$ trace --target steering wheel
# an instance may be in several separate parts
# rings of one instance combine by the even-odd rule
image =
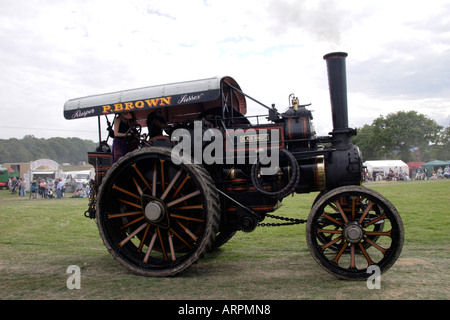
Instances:
[[[140,142],[140,138],[142,129],[142,127],[139,123],[134,126],[129,128],[125,134],[125,141],[129,150],[133,150],[137,148]]]

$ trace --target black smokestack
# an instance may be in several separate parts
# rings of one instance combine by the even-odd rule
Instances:
[[[332,114],[333,128],[333,133],[338,133],[349,132],[348,125],[347,89],[346,78],[346,68],[345,59],[348,54],[344,52],[335,52],[327,54],[323,57],[327,64],[327,68],[329,85],[330,97]]]

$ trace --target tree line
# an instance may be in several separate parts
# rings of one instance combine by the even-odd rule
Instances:
[[[364,160],[381,160],[385,159],[396,160],[402,160],[406,162],[426,162],[432,160],[450,160],[450,127],[444,128],[428,117],[415,111],[401,111],[384,116],[382,114],[371,123],[357,129],[357,134],[352,141],[360,148]],[[97,144],[91,140],[83,140],[79,138],[63,138],[57,137],[48,139],[36,138],[32,135],[27,135],[22,139],[11,138],[7,140],[0,139],[0,163],[15,162],[28,162],[43,158],[51,159],[59,163],[76,163],[82,161],[87,161],[87,152],[96,150]]]
[[[357,128],[357,136],[353,137],[352,142],[360,147],[363,157],[363,161],[370,160],[382,160],[386,159],[395,160],[402,160],[405,162],[427,162],[431,160],[441,160],[445,161],[450,160],[450,127],[444,128],[428,117],[415,111],[400,111],[396,113],[391,113],[385,116],[381,115],[370,124],[366,124],[361,128]]]
[[[87,151],[94,151],[97,146],[97,144],[91,140],[84,140],[76,137],[70,138],[64,138],[56,137],[47,139],[41,138],[37,138],[32,135],[27,135],[20,139],[15,138],[5,139],[0,139],[0,163],[23,162],[29,162],[44,158],[53,160],[59,163],[70,163],[75,164],[82,161],[87,161]]]

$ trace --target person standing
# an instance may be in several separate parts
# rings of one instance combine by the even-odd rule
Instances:
[[[57,197],[58,199],[61,198],[62,194],[62,189],[64,185],[64,183],[62,179],[60,178],[56,180],[58,180],[57,186],[56,184],[57,192]]]
[[[26,195],[26,187],[25,180],[22,178],[20,178],[20,183],[19,196],[21,196],[25,197]]]
[[[129,130],[135,126],[135,118],[133,113],[129,112],[124,112],[126,113],[121,113],[115,118],[114,123],[114,136],[112,150],[112,163],[116,162],[124,155],[128,152],[127,145],[125,140],[126,134]]]
[[[35,200],[37,199],[38,182],[33,178],[32,178],[30,190],[30,198],[28,199]]]

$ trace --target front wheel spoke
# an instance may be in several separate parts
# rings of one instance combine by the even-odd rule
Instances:
[[[336,200],[335,205],[338,210],[338,211],[342,217],[345,223],[349,222],[348,221],[348,220],[343,210],[338,201],[337,202]]]
[[[356,206],[356,198],[354,197],[350,198],[352,199],[352,220],[356,219],[355,218]]]
[[[339,241],[342,239],[342,235],[338,237],[331,241],[326,244],[325,244],[322,246],[321,247],[323,251],[330,246]]]
[[[339,226],[342,226],[343,224],[337,220],[333,218],[327,214],[326,213],[322,213],[322,216],[327,219],[333,222]]]
[[[386,236],[391,237],[391,231],[384,232],[378,231],[366,231],[365,233],[366,235],[379,236]]]
[[[356,269],[356,262],[355,257],[356,259],[355,254],[356,256],[355,249],[355,245],[353,244],[351,244],[350,251],[350,264],[349,268],[352,269]]]
[[[365,228],[366,227],[375,223],[379,221],[387,218],[385,214],[382,215],[372,220],[365,224]]]
[[[374,204],[375,203],[371,202],[369,204],[363,213],[359,221],[359,222],[361,225],[363,221],[366,216]]]
[[[131,239],[144,228],[147,226],[147,223],[144,223],[139,227],[127,237],[118,244],[121,246],[121,247]]]
[[[364,239],[364,240],[371,245],[377,249],[384,254],[386,253],[387,249],[384,248],[378,245],[378,244],[367,238]]]
[[[322,229],[318,229],[317,232],[320,233],[327,233],[338,234],[342,234],[342,231],[338,230],[334,230]]]
[[[335,263],[339,263],[338,262],[340,258],[344,252],[348,245],[348,244],[346,241],[342,246],[340,250],[337,254],[333,260]]]
[[[375,263],[371,260],[371,259],[369,255],[361,243],[358,243],[361,250],[368,263],[368,265],[371,265]]]

